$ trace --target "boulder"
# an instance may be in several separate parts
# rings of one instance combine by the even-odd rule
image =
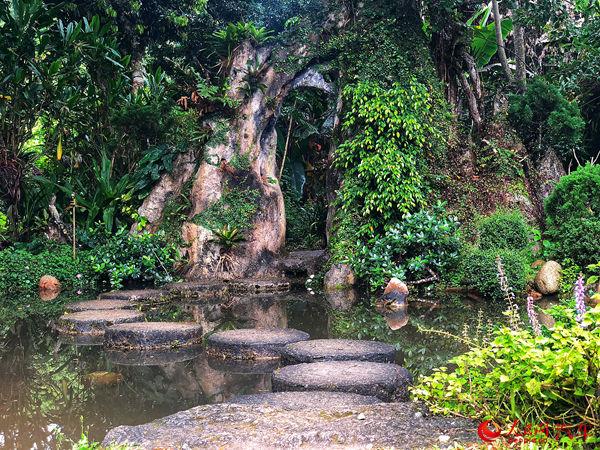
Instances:
[[[57,297],[61,290],[61,284],[59,280],[53,276],[45,275],[40,278],[39,283],[39,288],[40,296],[44,301],[51,300]]]
[[[539,292],[544,295],[548,295],[558,293],[560,286],[561,272],[562,270],[560,264],[555,261],[545,262],[535,277],[535,284]]]
[[[335,264],[329,269],[324,278],[324,288],[325,292],[329,292],[349,289],[354,285],[356,281],[354,273],[348,264]]]

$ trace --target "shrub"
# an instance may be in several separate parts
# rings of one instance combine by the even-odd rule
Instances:
[[[524,95],[514,95],[510,97],[509,119],[521,137],[528,148],[539,156],[543,148],[548,147],[555,149],[565,162],[571,160],[574,151],[578,150],[581,144],[585,123],[582,118],[580,109],[575,102],[569,102],[563,95],[558,87],[546,81],[542,77],[537,77],[530,82],[527,90]]]
[[[137,281],[157,285],[173,281],[174,270],[173,266],[180,256],[175,244],[167,242],[164,232],[152,233],[145,232],[140,234],[129,234],[126,229],[121,228],[103,244],[99,245],[92,250],[89,259],[93,269],[103,279],[109,281],[112,288],[121,288],[127,282]]]
[[[70,246],[53,243],[49,241],[38,241],[32,245],[21,245],[0,251],[0,295],[32,294],[37,292],[40,278],[44,275],[51,275],[55,277],[61,282],[63,290],[71,290],[75,288],[93,288],[97,279],[91,269],[86,252],[80,253],[75,261],[72,257],[72,250]]]
[[[516,210],[514,211],[497,211],[491,215],[481,219],[477,225],[479,237],[479,245],[482,250],[501,249],[523,250],[529,246],[531,236],[531,232],[529,227],[520,211]]]
[[[461,284],[468,287],[476,290],[484,297],[496,300],[502,300],[502,293],[499,288],[496,259],[498,255],[502,260],[508,281],[511,287],[515,293],[522,292],[526,284],[529,268],[528,259],[524,252],[504,249],[483,249],[475,247],[468,247],[461,257],[459,272],[462,275]]]
[[[597,262],[600,258],[600,246],[597,241],[597,237],[600,236],[600,166],[591,164],[579,167],[576,171],[561,178],[553,191],[545,202],[545,210],[547,217],[548,235],[556,243],[556,252],[558,257],[571,259],[580,266],[584,266]]]
[[[565,422],[586,424],[589,429],[600,426],[600,422],[595,412],[600,411],[600,397],[596,396],[600,377],[600,307],[585,314],[583,328],[575,324],[573,311],[563,314],[568,319],[564,322],[557,322],[552,330],[545,329],[540,337],[526,330],[512,330],[502,327],[493,334],[491,343],[475,347],[470,351],[449,361],[455,368],[451,371],[444,367],[437,369],[431,376],[423,378],[412,392],[414,397],[425,402],[434,413],[451,413],[472,418],[496,420],[500,423],[509,423],[516,419],[529,424]]]
[[[415,280],[432,276],[428,269],[438,273],[441,272],[454,263],[458,255],[459,241],[457,234],[459,223],[454,217],[448,217],[445,213],[444,203],[439,203],[430,210],[422,210],[414,214],[407,214],[402,221],[390,227],[383,234],[375,234],[367,243],[359,247],[357,255],[352,259],[351,263],[357,275],[369,279],[372,291],[380,288],[392,277],[408,280]]]

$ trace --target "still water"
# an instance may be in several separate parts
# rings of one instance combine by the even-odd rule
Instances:
[[[270,391],[272,366],[228,364],[206,358],[201,349],[163,352],[159,354],[104,352],[102,346],[63,341],[48,328],[38,328],[14,338],[0,358],[0,449],[57,448],[60,438],[77,441],[83,430],[93,440],[101,441],[110,428],[120,425],[136,425],[202,404],[223,402],[237,395]],[[200,323],[206,333],[224,329],[260,327],[289,327],[307,331],[312,338],[343,337],[386,340],[395,344],[398,349],[400,362],[416,374],[425,373],[464,349],[458,341],[438,334],[420,332],[419,327],[435,328],[457,334],[480,332],[481,322],[502,320],[499,309],[486,303],[451,298],[440,301],[410,302],[404,317],[396,318],[396,325],[403,325],[393,332],[385,320],[368,305],[346,313],[331,313],[324,298],[301,292],[282,295],[234,297],[196,304],[173,304],[147,312],[150,320],[194,320]]]

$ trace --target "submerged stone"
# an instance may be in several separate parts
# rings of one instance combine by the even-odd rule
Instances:
[[[256,394],[236,396],[227,403],[242,404],[251,404],[266,405],[286,409],[297,410],[301,409],[320,408],[326,409],[334,407],[347,407],[380,403],[382,401],[375,397],[356,394],[324,391],[312,391],[308,392],[281,392]]]
[[[361,395],[374,396],[384,401],[408,401],[408,388],[412,381],[412,377],[406,369],[396,364],[356,361],[327,361],[323,362],[307,363],[287,366],[274,372],[273,377],[273,391],[326,391],[356,393]]]
[[[55,326],[58,331],[65,334],[103,334],[107,327],[117,324],[135,322],[140,322],[145,318],[144,314],[136,311],[119,309],[115,310],[97,310],[83,311],[65,314],[59,318]]]
[[[111,348],[131,349],[134,348],[173,348],[197,345],[201,343],[202,339],[202,331],[201,326],[195,323],[177,322],[142,322],[138,323],[124,324],[117,325],[107,328],[104,338],[104,347]]]
[[[238,449],[290,448],[389,448],[404,449],[427,448],[439,445],[438,436],[445,435],[450,437],[449,441],[477,442],[476,424],[466,419],[428,416],[422,412],[419,406],[411,402],[401,403],[343,406],[332,404],[324,408],[318,406],[295,410],[260,404],[220,404],[199,406],[140,426],[122,426],[112,429],[104,439],[103,445],[126,444],[143,449],[167,448]]]
[[[207,350],[210,355],[226,358],[250,359],[273,358],[278,358],[284,346],[291,343],[308,340],[311,337],[305,332],[293,329],[281,328],[268,328],[266,329],[243,329],[231,330],[215,333],[208,338],[207,345]]]
[[[134,309],[134,304],[127,300],[91,300],[89,301],[84,301],[67,304],[65,308],[67,312],[76,312],[92,310],[102,310],[125,309]]]
[[[394,346],[381,342],[361,340],[335,339],[319,339],[314,340],[299,342],[287,345],[282,352],[282,362],[285,364],[292,364],[316,362],[321,361],[366,361],[390,363],[394,362],[396,351]]]
[[[116,385],[122,382],[124,378],[122,374],[115,372],[99,371],[90,373],[85,376],[85,382],[92,386],[109,386]]]

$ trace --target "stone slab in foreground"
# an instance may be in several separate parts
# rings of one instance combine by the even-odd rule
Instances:
[[[105,348],[134,349],[173,348],[190,346],[200,344],[202,340],[202,330],[201,326],[195,323],[179,322],[141,322],[139,323],[122,324],[109,327],[105,330],[104,344]]]
[[[76,312],[92,310],[99,310],[122,309],[133,309],[135,305],[127,300],[105,300],[100,299],[96,300],[93,300],[77,302],[67,304],[65,308],[67,312]]]
[[[221,404],[200,406],[139,426],[121,426],[110,431],[102,444],[127,444],[144,449],[168,448],[211,449],[225,448],[230,449],[301,448],[318,449],[329,448],[382,448],[413,449],[427,448],[440,444],[440,435],[449,438],[449,445],[454,441],[467,442],[477,442],[476,424],[464,419],[427,417],[414,403],[393,403],[358,406],[331,406],[325,409],[315,408],[292,410],[262,405]]]
[[[144,320],[144,314],[136,311],[130,310],[117,309],[113,310],[90,310],[65,314],[58,319],[55,327],[60,333],[69,334],[103,334],[107,327],[117,324],[135,322],[139,322]]]
[[[284,345],[307,340],[311,337],[305,332],[293,329],[281,328],[267,328],[265,329],[241,329],[224,331],[215,333],[208,338],[207,345],[207,352],[212,356],[227,358],[248,359],[279,358]]]
[[[227,402],[235,404],[253,404],[295,410],[317,408],[327,409],[335,405],[335,407],[351,407],[381,403],[381,400],[375,397],[356,394],[324,391],[311,391],[307,392],[283,392],[243,395],[235,397]]]
[[[307,341],[299,342],[287,345],[283,350],[282,355],[282,360],[284,364],[291,364],[306,363],[324,361],[351,361],[349,360],[389,363],[393,363],[395,359],[395,347],[385,343],[373,341],[340,339],[318,339]]]
[[[327,361],[286,366],[274,372],[272,380],[273,384],[273,391],[322,391],[345,392],[377,397],[384,401],[408,401],[408,388],[412,381],[410,373],[404,368],[395,364],[357,361]]]

